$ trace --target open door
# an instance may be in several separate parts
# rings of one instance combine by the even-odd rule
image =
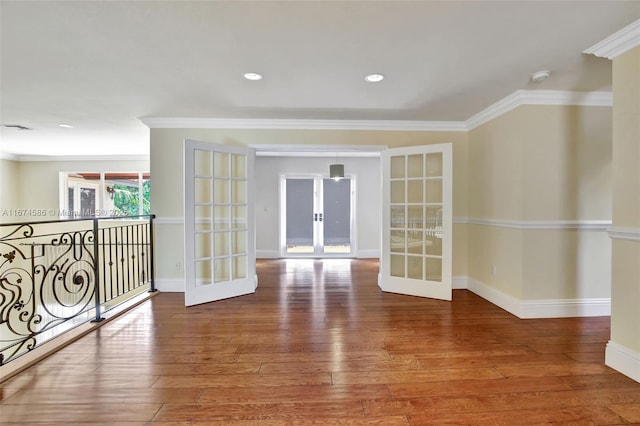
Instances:
[[[452,288],[451,262],[452,244],[452,153],[451,144],[439,144],[386,150],[382,152],[383,213],[382,218],[382,247],[379,285],[383,291],[447,300],[451,300]]]
[[[254,150],[250,148],[215,144],[186,140],[184,145],[185,237],[185,305],[188,306],[253,293],[257,286],[255,270],[255,253],[253,193]]]

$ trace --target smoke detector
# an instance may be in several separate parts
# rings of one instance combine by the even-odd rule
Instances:
[[[531,74],[531,81],[535,83],[539,83],[545,80],[550,77],[550,72],[546,70],[541,70]]]

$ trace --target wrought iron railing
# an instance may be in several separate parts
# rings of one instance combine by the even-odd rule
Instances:
[[[5,364],[72,328],[88,321],[100,322],[104,312],[144,291],[154,291],[153,239],[153,215],[0,224],[0,365]]]

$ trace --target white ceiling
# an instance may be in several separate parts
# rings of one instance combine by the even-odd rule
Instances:
[[[19,155],[136,155],[148,153],[149,131],[139,117],[464,121],[484,108],[519,89],[590,91],[611,90],[611,62],[580,52],[640,18],[640,1],[252,1],[0,1],[0,120],[2,124],[20,124],[34,129],[26,131],[2,128],[0,152]],[[543,68],[552,71],[551,78],[537,85],[529,81],[530,74]],[[365,74],[384,73],[385,81],[375,84],[364,82]],[[248,71],[262,73],[266,78],[255,83],[241,77]],[[72,129],[59,128],[60,122],[74,125]]]

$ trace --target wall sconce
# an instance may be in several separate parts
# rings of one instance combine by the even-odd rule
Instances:
[[[108,194],[110,199],[113,200],[115,196],[116,191],[113,186],[106,186],[106,191]]]

